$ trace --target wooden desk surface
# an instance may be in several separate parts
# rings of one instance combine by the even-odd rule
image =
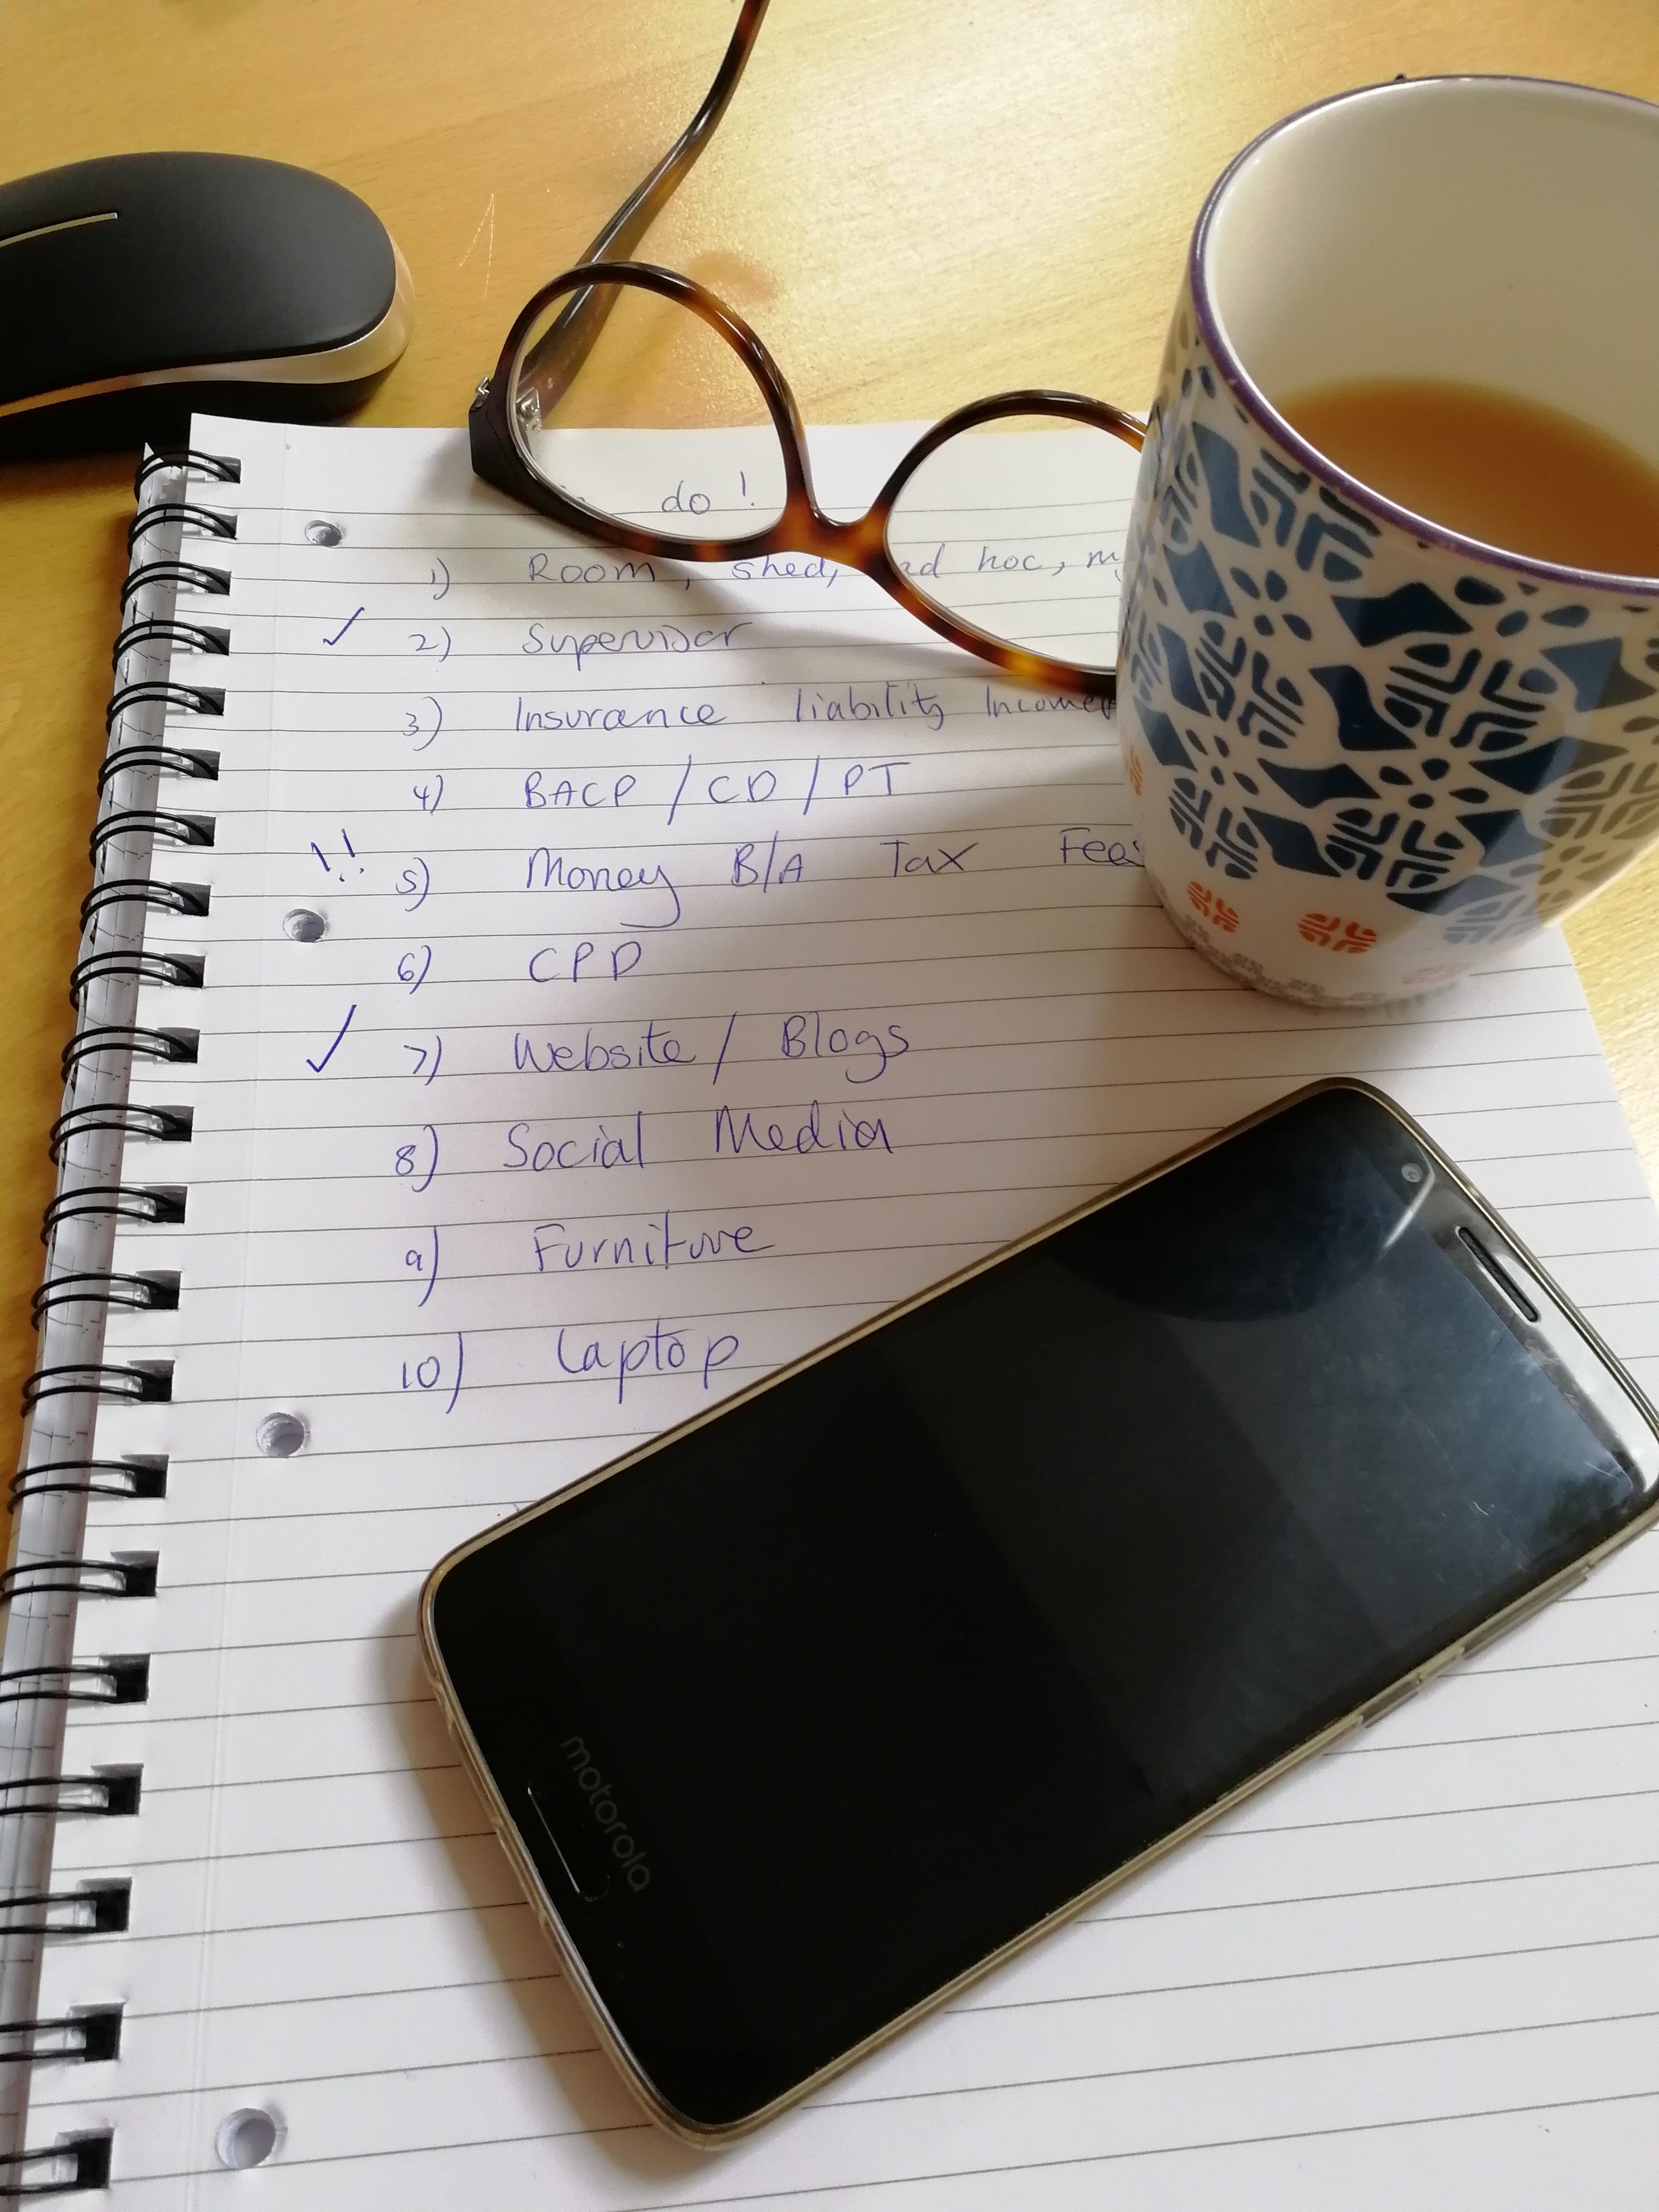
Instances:
[[[1651,0],[777,0],[721,133],[643,250],[709,283],[756,323],[787,369],[811,421],[927,417],[993,389],[1046,382],[1144,407],[1188,235],[1206,186],[1235,149],[1277,116],[1338,88],[1395,76],[1468,70],[1563,76],[1659,99],[1659,40]],[[258,153],[320,169],[368,198],[400,242],[416,285],[414,342],[361,418],[374,423],[458,423],[523,298],[571,259],[681,127],[711,75],[734,17],[731,0],[564,0],[545,8],[398,0],[27,0],[0,15],[0,145],[15,174],[101,154],[167,146]],[[0,468],[0,1022],[9,1068],[0,1098],[0,1458],[15,1462],[18,1393],[33,1358],[27,1309],[41,1267],[38,1226],[53,1183],[44,1135],[58,1107],[58,1056],[72,1025],[65,990],[84,890],[133,456]],[[1586,908],[1569,933],[1650,1173],[1659,1170],[1659,854]]]

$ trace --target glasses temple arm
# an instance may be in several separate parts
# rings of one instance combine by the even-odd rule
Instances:
[[[770,0],[743,0],[739,18],[716,76],[696,114],[666,154],[605,224],[581,257],[584,262],[627,258],[701,155],[720,124],[740,80]],[[615,301],[615,293],[590,288],[576,293],[521,362],[519,382],[533,384],[544,412],[557,403],[592,349]]]

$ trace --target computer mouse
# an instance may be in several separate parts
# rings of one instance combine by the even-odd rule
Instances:
[[[239,413],[330,415],[353,406],[404,350],[410,324],[413,288],[401,255],[374,211],[339,184],[296,167],[242,155],[166,151],[89,160],[0,185],[0,429],[16,434],[118,397],[125,406],[100,418],[143,425],[164,415],[182,421],[194,404]]]

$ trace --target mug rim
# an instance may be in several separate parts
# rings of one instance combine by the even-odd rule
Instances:
[[[1580,100],[1644,111],[1659,130],[1659,105],[1636,95],[1563,80],[1504,73],[1451,72],[1413,78],[1397,78],[1348,89],[1309,104],[1276,120],[1237,152],[1211,187],[1194,227],[1188,252],[1188,280],[1197,325],[1223,377],[1243,405],[1306,467],[1371,516],[1451,553],[1576,588],[1638,593],[1650,601],[1659,591],[1659,572],[1644,574],[1591,569],[1529,556],[1467,535],[1387,497],[1331,460],[1289,422],[1246,369],[1231,339],[1224,334],[1210,297],[1206,266],[1211,230],[1224,199],[1238,174],[1272,139],[1314,115],[1337,106],[1437,87],[1512,88],[1571,94]]]

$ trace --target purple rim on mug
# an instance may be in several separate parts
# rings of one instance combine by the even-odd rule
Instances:
[[[1228,165],[1206,198],[1189,246],[1188,276],[1196,322],[1221,374],[1249,410],[1259,416],[1279,440],[1308,467],[1333,483],[1346,498],[1381,519],[1456,553],[1570,585],[1652,591],[1659,585],[1659,568],[1646,575],[1586,569],[1528,556],[1465,535],[1390,500],[1349,474],[1307,441],[1277,408],[1244,368],[1213,306],[1206,261],[1216,215],[1233,185],[1271,143],[1323,112],[1390,97],[1401,82],[1419,88],[1503,88],[1559,94],[1571,101],[1602,104],[1659,119],[1659,106],[1632,95],[1559,80],[1469,73],[1396,81],[1333,94],[1278,120],[1243,149]]]

